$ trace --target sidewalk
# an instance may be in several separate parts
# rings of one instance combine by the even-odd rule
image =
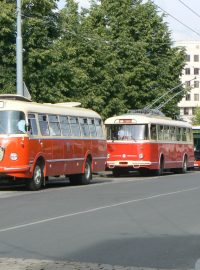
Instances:
[[[151,268],[127,267],[120,266],[116,266],[104,264],[84,263],[64,261],[50,261],[44,260],[24,259],[0,258],[0,270],[154,270]]]

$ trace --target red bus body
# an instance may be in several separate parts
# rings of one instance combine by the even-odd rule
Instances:
[[[86,163],[89,159],[92,173],[96,173],[105,170],[105,165],[107,153],[106,144],[106,139],[103,130],[102,121],[99,115],[94,111],[82,108],[73,107],[69,104],[41,104],[20,100],[11,100],[0,97],[0,115],[8,115],[8,119],[4,119],[4,129],[0,127],[0,174],[3,175],[13,176],[17,178],[33,179],[34,175],[34,169],[38,163],[42,168],[42,177],[65,175],[68,176],[79,176],[84,173]],[[16,115],[23,115],[23,120],[30,129],[30,124],[36,130],[34,135],[32,130],[27,132],[13,131],[13,122],[17,119]],[[78,135],[73,135],[72,126],[70,135],[63,135],[63,132],[69,132],[68,127],[61,123],[61,116],[66,122],[67,126],[69,119],[75,120],[78,131]],[[48,125],[49,135],[42,134],[41,128],[44,123]],[[39,117],[46,119],[40,126]],[[56,135],[50,132],[51,125],[53,127]],[[83,134],[85,129],[88,134]],[[76,132],[75,127],[73,132]],[[7,128],[7,132],[4,132]]]
[[[126,171],[137,170],[148,175],[148,172],[155,172],[162,175],[164,169],[165,170],[170,169],[174,171],[179,171],[194,167],[194,153],[191,129],[190,125],[185,122],[172,120],[166,117],[136,114],[128,114],[114,117],[112,117],[106,120],[105,123],[107,135],[107,143],[108,155],[106,167],[114,172],[116,175]],[[112,137],[112,134],[119,132],[119,126],[125,133],[129,131],[132,132],[133,137],[118,138],[116,134]],[[160,129],[166,130],[167,135],[159,133]],[[156,130],[154,135],[150,133],[153,128]],[[176,138],[176,133],[180,132],[180,136]],[[184,133],[181,140],[181,132]],[[134,131],[136,137],[134,139]],[[135,131],[134,128],[138,128]]]

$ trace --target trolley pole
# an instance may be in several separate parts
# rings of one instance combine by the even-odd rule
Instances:
[[[16,76],[17,82],[17,94],[23,96],[23,68],[22,51],[23,50],[22,43],[21,25],[21,0],[17,0],[17,30],[16,47],[16,64],[17,72]]]

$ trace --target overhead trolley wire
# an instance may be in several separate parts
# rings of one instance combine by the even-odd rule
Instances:
[[[178,1],[188,9],[198,17],[200,18],[200,15],[189,6],[186,4],[181,0],[176,0]]]
[[[170,13],[166,11],[162,8],[156,4],[155,3],[154,1],[155,6],[156,6],[161,10],[167,15],[171,17],[175,20],[181,24],[185,27],[187,28],[194,33],[200,37],[200,33],[195,30],[178,19],[174,16],[170,14]]]

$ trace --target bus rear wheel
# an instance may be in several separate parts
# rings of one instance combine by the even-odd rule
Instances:
[[[43,183],[44,176],[43,171],[43,167],[39,162],[37,163],[36,163],[33,174],[32,178],[31,178],[28,186],[31,191],[35,191],[40,189]]]
[[[69,176],[69,180],[72,185],[85,185],[89,184],[92,179],[92,167],[91,160],[89,159],[87,159],[85,163],[84,173],[83,174],[79,174],[71,175]]]

